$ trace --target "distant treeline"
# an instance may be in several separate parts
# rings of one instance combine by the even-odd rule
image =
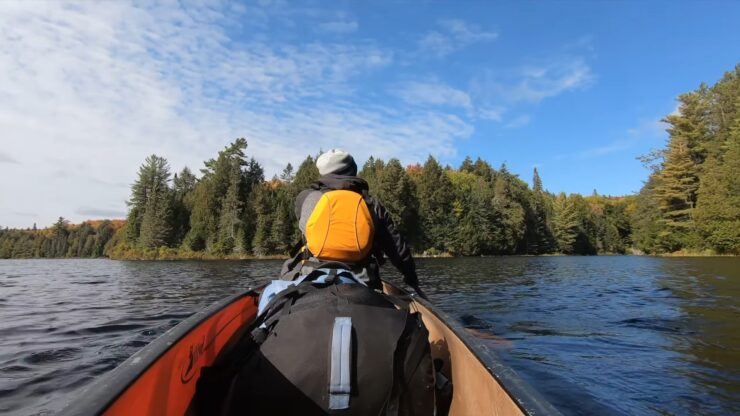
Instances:
[[[155,155],[149,156],[139,169],[138,178],[132,186],[128,217],[123,225],[103,222],[69,226],[62,217],[53,227],[42,230],[0,230],[0,257],[94,257],[104,255],[116,258],[152,258],[286,255],[295,249],[301,239],[294,213],[294,197],[319,176],[314,157],[308,156],[295,172],[290,163],[279,176],[265,181],[261,164],[246,156],[247,140],[237,139],[204,165],[199,178],[186,168],[172,176],[166,159]],[[566,253],[571,254],[623,253],[630,245],[629,198],[551,194],[545,191],[535,168],[532,189],[504,166],[494,170],[486,161],[466,158],[458,169],[442,166],[431,155],[425,163],[403,167],[397,159],[383,160],[370,158],[358,174],[369,182],[372,195],[380,199],[392,214],[395,223],[417,252],[432,255],[448,253],[453,255]]]
[[[630,222],[626,212],[627,200],[596,196],[584,198],[579,195],[552,195],[545,191],[535,169],[533,189],[503,166],[497,170],[484,161],[467,158],[458,169],[442,166],[431,155],[423,165],[412,165],[404,168],[396,158],[386,162],[370,157],[358,174],[368,181],[372,194],[381,200],[391,213],[398,228],[406,236],[417,253],[465,255],[496,254],[536,254],[560,252],[571,254],[595,254],[601,252],[624,252],[630,244]],[[148,157],[140,168],[137,181],[133,184],[127,225],[115,236],[106,253],[114,258],[196,257],[201,253],[211,256],[285,255],[296,249],[301,240],[294,211],[295,196],[319,177],[314,157],[308,156],[296,170],[289,164],[279,176],[265,181],[262,168],[254,159],[246,157],[247,142],[243,139],[238,139],[206,163],[199,178],[185,168],[171,179],[167,160],[154,155]]]
[[[740,254],[740,65],[712,87],[701,85],[697,91],[679,96],[679,113],[666,116],[670,138],[666,148],[641,158],[653,171],[639,195],[618,197],[553,194],[546,191],[535,168],[531,187],[503,165],[496,170],[484,160],[466,158],[458,169],[442,165],[431,155],[425,163],[403,167],[397,159],[386,161],[370,157],[358,174],[369,182],[371,194],[383,202],[417,254],[485,255],[562,253],[567,254],[624,253],[631,249],[653,254],[685,250]],[[308,156],[296,171],[289,163],[280,175],[266,181],[260,164],[246,155],[247,141],[239,138],[205,163],[198,176],[186,168],[172,176],[167,160],[153,154],[140,166],[137,179],[132,186],[126,223],[101,222],[70,226],[61,218],[53,227],[42,230],[0,230],[0,258],[47,257],[94,257],[104,255],[114,258],[239,257],[289,254],[301,241],[293,206],[296,195],[319,176],[314,157]]]
[[[64,218],[60,218],[51,228],[38,230],[35,225],[31,228],[26,230],[12,229],[0,229],[0,258],[49,258],[72,257],[92,258],[106,255],[106,245],[124,224],[123,220],[116,220],[88,221],[78,225],[70,225]]]

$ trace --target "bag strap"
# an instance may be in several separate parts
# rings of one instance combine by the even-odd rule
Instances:
[[[314,285],[301,282],[286,289],[278,293],[266,306],[262,314],[258,316],[252,324],[253,328],[251,332],[252,339],[258,344],[263,343],[272,328],[282,315],[277,313],[281,311],[285,314],[289,312],[288,303],[292,304],[298,298],[318,288]]]

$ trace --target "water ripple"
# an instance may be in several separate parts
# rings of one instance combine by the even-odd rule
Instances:
[[[423,259],[418,262],[420,279],[433,301],[461,322],[566,415],[591,415],[740,414],[740,265],[737,259],[665,259],[641,257],[493,257],[472,259]],[[0,412],[15,415],[56,413],[64,402],[170,328],[210,304],[233,293],[268,280],[280,268],[280,261],[180,262],[117,262],[105,260],[25,260],[0,262],[0,388]],[[399,274],[384,268],[384,276],[400,280]]]

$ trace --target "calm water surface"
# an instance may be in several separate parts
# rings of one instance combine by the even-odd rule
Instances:
[[[418,261],[422,283],[433,302],[454,316],[555,405],[568,415],[639,415],[740,414],[740,258],[563,257],[502,257],[498,258],[428,259]],[[120,262],[105,260],[0,260],[0,414],[52,414],[60,409],[84,387],[189,315],[233,292],[268,280],[279,269],[280,261],[208,262]],[[398,278],[386,270],[388,278]]]

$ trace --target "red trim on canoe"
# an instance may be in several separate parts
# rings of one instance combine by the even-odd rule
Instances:
[[[221,310],[199,325],[182,338],[154,363],[108,407],[104,415],[184,415],[189,406],[195,393],[196,383],[202,367],[212,365],[218,355],[237,330],[256,317],[257,307],[253,297],[246,296]]]

